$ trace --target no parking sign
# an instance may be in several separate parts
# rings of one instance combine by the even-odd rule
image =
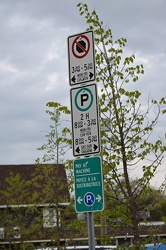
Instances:
[[[69,76],[69,84],[71,85],[75,85],[85,83],[92,81],[94,81],[96,76],[94,75],[96,74],[95,69],[95,61],[94,42],[94,38],[93,31],[88,31],[86,32],[74,35],[68,37],[68,46]]]

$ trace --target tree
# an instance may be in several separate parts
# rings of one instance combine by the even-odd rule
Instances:
[[[51,119],[52,123],[50,126],[50,131],[46,133],[47,142],[37,149],[44,151],[44,154],[42,158],[42,162],[44,163],[48,163],[49,162],[58,164],[62,162],[63,162],[63,158],[59,158],[59,157],[63,157],[70,148],[71,144],[71,138],[66,135],[71,133],[71,132],[69,128],[65,126],[64,128],[63,123],[62,125],[63,121],[67,121],[66,115],[70,114],[70,112],[68,108],[56,102],[49,102],[45,105],[53,110],[51,111],[46,109],[46,113],[50,116],[50,121]],[[60,120],[63,113],[65,117],[65,119],[64,120]],[[37,159],[37,161],[39,160],[41,159]]]
[[[63,123],[67,121],[68,116],[70,112],[68,108],[56,102],[50,102],[46,105],[50,108],[46,112],[49,116],[51,121],[50,130],[46,133],[46,137],[47,141],[38,149],[44,152],[44,153],[41,159],[37,158],[36,163],[40,166],[37,170],[38,175],[35,173],[34,181],[34,185],[37,187],[42,184],[43,189],[42,194],[42,204],[48,204],[47,211],[52,209],[52,216],[46,221],[49,225],[55,215],[56,219],[56,223],[49,230],[50,234],[52,235],[52,239],[57,247],[60,248],[60,240],[63,232],[63,239],[68,238],[74,238],[79,233],[84,235],[85,230],[80,232],[75,228],[85,227],[85,224],[77,221],[76,218],[76,214],[74,210],[73,202],[65,208],[59,205],[66,202],[64,195],[62,195],[63,191],[66,187],[66,179],[64,182],[63,176],[57,179],[58,173],[60,170],[60,163],[65,164],[64,156],[65,157],[67,152],[71,147],[71,131],[68,127],[64,127]],[[73,178],[68,178],[68,183],[66,188],[73,189]],[[69,160],[66,165],[71,165],[72,160]],[[68,176],[72,175],[72,170],[70,173],[68,170]],[[44,178],[46,180],[43,185]],[[69,200],[66,201],[69,202]]]
[[[47,111],[53,123],[50,127],[50,131],[46,134],[47,142],[39,149],[44,151],[44,155],[40,161],[39,157],[36,161],[36,166],[32,166],[35,171],[31,177],[31,171],[29,171],[28,181],[25,177],[23,167],[21,174],[16,173],[16,174],[11,173],[9,177],[6,180],[5,186],[0,191],[0,196],[1,204],[6,204],[5,209],[1,208],[1,214],[0,223],[3,228],[5,228],[5,238],[9,243],[9,249],[11,250],[14,244],[14,249],[20,248],[25,250],[30,247],[30,243],[24,243],[26,241],[46,239],[48,237],[57,245],[58,249],[60,245],[60,239],[68,236],[68,230],[69,219],[74,220],[77,214],[73,213],[74,208],[72,206],[68,206],[65,212],[63,204],[69,202],[69,198],[68,185],[65,172],[62,163],[62,158],[67,149],[66,148],[65,142],[68,142],[67,146],[70,145],[71,139],[67,139],[66,135],[69,130],[61,127],[60,128],[60,111],[68,112],[69,111],[59,105],[54,103],[53,107],[53,111]],[[71,211],[69,216],[66,211]],[[20,242],[20,244],[15,244],[15,241]]]
[[[106,199],[114,200],[121,210],[127,220],[133,227],[134,239],[135,246],[139,243],[139,231],[137,213],[139,210],[138,202],[142,193],[150,183],[163,159],[166,148],[164,143],[165,135],[160,135],[160,138],[156,138],[154,130],[160,116],[165,114],[164,106],[166,103],[165,97],[158,101],[148,99],[146,111],[141,105],[140,101],[141,93],[135,89],[134,83],[138,81],[139,75],[144,73],[143,65],[135,65],[135,55],[124,57],[123,53],[128,40],[123,37],[114,42],[111,29],[100,20],[95,10],[90,13],[87,4],[79,3],[78,6],[80,15],[83,15],[88,25],[88,30],[93,30],[95,35],[97,75],[97,82],[102,84],[101,95],[99,99],[101,125],[102,147],[103,171],[107,189],[105,191]],[[137,182],[132,187],[131,177],[136,168],[143,175],[137,179]],[[152,116],[154,110],[154,116]]]
[[[12,172],[6,180],[6,185],[4,190],[0,190],[1,204],[6,204],[1,209],[1,216],[0,221],[1,225],[5,230],[5,238],[9,243],[9,250],[13,249],[25,249],[30,248],[31,244],[24,242],[28,239],[35,239],[36,235],[36,231],[41,230],[41,225],[38,220],[38,219],[33,216],[36,209],[35,205],[28,206],[28,204],[34,204],[34,201],[36,198],[35,194],[30,193],[29,187],[30,183],[27,181],[23,180],[19,174],[14,175]],[[15,244],[16,240],[20,242],[20,244]]]
[[[106,208],[103,213],[103,215],[113,219],[113,224],[118,218],[121,225],[121,220],[126,225],[131,225],[133,229],[135,247],[138,246],[140,241],[139,234],[139,222],[138,213],[142,211],[142,197],[148,191],[153,192],[149,187],[150,181],[154,176],[163,159],[166,148],[164,143],[165,137],[164,133],[158,137],[155,133],[155,128],[158,122],[158,119],[166,113],[165,107],[166,101],[163,97],[159,101],[149,98],[147,101],[146,110],[141,104],[141,93],[136,89],[135,84],[138,80],[140,75],[144,74],[144,70],[143,65],[137,65],[135,62],[135,54],[125,57],[124,53],[127,42],[127,38],[121,38],[114,41],[111,29],[100,20],[95,10],[90,13],[87,4],[79,3],[78,6],[80,15],[84,16],[89,30],[93,30],[95,35],[95,45],[97,73],[96,81],[102,87],[99,96],[99,101],[101,128],[101,134],[102,150],[101,155],[103,162],[103,170],[105,185]],[[64,152],[64,147],[60,153],[60,143],[63,147],[67,145],[71,148],[71,139],[66,134],[72,135],[70,129],[66,127],[62,129],[62,135],[57,134],[57,127],[59,123],[59,118],[61,113],[71,114],[68,108],[58,103],[51,102],[46,105],[54,109],[54,113],[47,112],[51,114],[51,118],[55,123],[51,130],[52,130],[47,136],[48,142],[40,148],[47,151],[43,158],[43,162],[53,161],[57,164],[59,161],[59,155]],[[140,176],[133,183],[132,174],[139,170]],[[69,161],[68,167],[71,168],[71,184],[72,182],[72,172],[71,161]],[[113,212],[109,210],[111,206],[115,208]],[[161,188],[161,193],[164,189],[164,182]],[[96,212],[96,219],[98,215]]]

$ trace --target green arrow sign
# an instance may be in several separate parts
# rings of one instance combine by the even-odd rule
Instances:
[[[102,171],[101,162],[101,158],[97,156],[96,157],[92,157],[88,158],[78,159],[74,161],[74,174],[75,196],[75,207],[77,212],[90,212],[99,211],[103,210],[104,206],[103,184]]]

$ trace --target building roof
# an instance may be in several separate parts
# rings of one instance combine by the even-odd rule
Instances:
[[[59,203],[69,202],[70,198],[67,182],[67,178],[65,169],[63,164],[50,164],[46,165],[40,164],[41,165],[31,164],[24,165],[0,165],[0,205],[16,205],[17,203],[22,204],[32,204],[33,202],[42,204],[49,203],[57,203],[57,200],[59,200],[58,204]]]

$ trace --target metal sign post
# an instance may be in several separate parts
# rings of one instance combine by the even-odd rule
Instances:
[[[74,175],[75,197],[75,201],[76,211],[79,212],[87,212],[88,224],[88,229],[89,249],[91,250],[95,250],[95,242],[94,223],[94,219],[93,212],[95,211],[99,211],[103,210],[104,206],[103,183],[101,160],[102,159],[98,156],[94,156],[96,157],[90,157],[78,159],[77,158],[74,162]]]
[[[93,155],[101,153],[100,138],[99,116],[98,103],[98,97],[96,84],[94,82],[96,78],[95,52],[94,47],[94,35],[93,31],[87,31],[85,32],[68,37],[68,51],[69,73],[69,82],[70,86],[78,85],[80,87],[70,89],[72,127],[72,137],[73,155],[76,157]],[[95,250],[95,245],[94,222],[93,211],[103,211],[104,203],[102,173],[101,161],[100,157],[91,157],[80,159],[76,159],[74,162],[75,197],[75,206],[77,212],[87,212],[88,218],[88,225],[89,247],[90,250]]]
[[[89,249],[91,250],[95,250],[95,239],[94,224],[94,217],[93,212],[89,212],[87,213],[88,219],[88,237]]]

